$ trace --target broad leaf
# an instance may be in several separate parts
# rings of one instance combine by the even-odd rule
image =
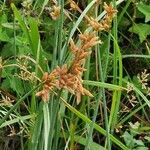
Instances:
[[[38,30],[38,24],[36,19],[30,17],[28,20],[30,28],[30,33],[29,33],[31,38],[32,48],[34,52],[35,56],[38,50],[40,36]]]
[[[126,130],[122,136],[123,137],[125,142],[127,146],[127,147],[132,148],[133,148],[135,143],[134,144],[134,139],[132,135],[130,135]]]
[[[145,15],[145,22],[146,22],[150,21],[150,5],[146,5],[142,3],[139,3],[137,7],[139,11]]]
[[[20,79],[16,77],[12,77],[10,81],[10,87],[19,94],[22,95],[24,94],[24,90],[21,79]]]
[[[129,31],[134,33],[137,34],[138,34],[141,44],[145,39],[146,41],[147,36],[150,35],[150,25],[146,24],[138,23],[140,24],[135,24],[131,27],[130,27]]]
[[[1,28],[0,30],[0,41],[9,42],[9,40],[10,40],[8,35],[7,35],[6,31],[1,31]]]

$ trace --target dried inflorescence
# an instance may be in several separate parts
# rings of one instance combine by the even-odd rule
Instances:
[[[99,38],[95,36],[95,33],[88,34],[86,33],[84,34],[80,34],[79,37],[81,41],[82,41],[81,46],[80,48],[75,45],[73,41],[70,42],[70,46],[71,50],[74,54],[75,55],[74,60],[73,60],[71,65],[70,72],[73,74],[78,75],[85,70],[84,69],[83,67],[82,69],[82,64],[84,59],[90,54],[90,50],[89,52],[88,49],[99,43],[101,43],[101,41],[97,39]]]
[[[137,103],[138,105],[138,102],[135,95],[131,95],[127,96],[127,97],[129,101],[133,108]]]
[[[85,19],[87,20],[89,25],[96,31],[108,31],[110,29],[113,18],[117,12],[117,10],[113,8],[113,7],[110,3],[108,6],[105,2],[104,5],[104,9],[106,12],[106,14],[104,18],[100,22],[93,18],[94,17],[90,17],[86,15],[85,14]],[[81,13],[83,12],[81,10],[77,3],[72,0],[69,0],[69,5],[70,3],[71,10],[75,10]],[[96,5],[97,4],[101,2],[98,0],[96,1]]]
[[[53,20],[59,19],[58,18],[60,15],[60,10],[61,10],[60,6],[55,6],[54,4],[53,8],[53,12],[50,13],[51,16]]]
[[[35,82],[36,80],[40,80],[39,81],[41,80],[37,77],[36,76],[35,72],[30,71],[33,69],[31,69],[32,67],[29,62],[30,62],[28,59],[28,57],[21,56],[17,58],[17,64],[16,64],[19,69],[18,73],[17,73],[14,75],[21,79],[26,81]]]
[[[70,8],[71,10],[80,11],[80,9],[77,3],[76,3],[72,0],[68,0],[69,4],[70,4]]]
[[[88,22],[91,27],[95,30],[98,31],[104,31],[102,30],[107,31],[110,29],[113,18],[117,12],[117,10],[113,8],[113,7],[110,3],[108,6],[105,2],[104,4],[104,10],[106,11],[106,15],[105,16],[101,22],[99,22],[95,19],[91,17],[89,19],[88,17]]]
[[[133,85],[128,82],[127,85],[127,94],[131,93],[133,90]]]
[[[35,75],[36,77],[35,72],[30,72],[26,70],[22,70],[18,73],[14,75],[21,79],[25,81],[29,81],[34,82],[36,78],[35,79]]]
[[[140,84],[141,82],[142,88],[143,89],[147,89],[148,87],[148,79],[150,74],[146,72],[148,71],[146,69],[140,74],[138,74],[137,79],[138,77]]]
[[[134,88],[133,85],[128,82],[127,85],[127,95],[128,93],[127,97],[129,101],[129,103],[130,103],[132,107],[136,106],[134,105],[138,103],[134,92]],[[126,109],[126,111],[127,111],[127,110]],[[124,112],[125,112],[125,111],[124,110]]]
[[[51,72],[50,74],[46,73],[44,75],[42,80],[44,83],[43,90],[39,91],[36,95],[42,97],[42,98],[44,101],[48,101],[49,93],[54,87],[58,89],[65,89],[69,91],[71,93],[77,96],[77,104],[79,104],[81,99],[81,95],[93,96],[90,92],[83,87],[82,82],[81,75],[85,70],[83,66],[83,63],[89,54],[89,49],[99,43],[101,43],[95,35],[96,34],[92,33],[90,34],[81,34],[79,37],[81,41],[81,45],[80,47],[76,46],[72,39],[70,42],[70,48],[73,53],[74,57],[72,61],[70,66],[64,65],[62,67],[58,67]]]
[[[147,69],[143,69],[145,70],[139,74],[138,75],[137,77],[139,81],[141,84],[143,90],[146,90],[147,96],[150,96],[150,90],[149,83],[150,79],[149,81],[150,77],[150,73],[147,72]]]
[[[102,43],[98,38],[95,33],[95,32],[91,33],[87,33],[81,34],[80,33],[79,38],[81,41],[81,45],[79,46],[76,45],[72,39],[70,42],[70,49],[72,52],[74,56],[70,66],[64,65],[62,67],[58,67],[51,72],[50,74],[46,73],[44,75],[42,80],[44,83],[43,89],[37,93],[35,94],[38,96],[42,97],[43,101],[48,101],[49,93],[54,87],[58,89],[64,89],[68,90],[72,94],[76,95],[77,99],[77,104],[79,104],[81,100],[81,95],[93,96],[90,92],[83,87],[82,82],[83,82],[81,76],[83,72],[85,69],[83,66],[84,61],[90,53],[89,49],[98,44]],[[104,8],[107,13],[106,15],[100,23],[91,17],[85,16],[91,26],[97,31],[108,30],[111,24],[112,20],[113,17],[116,12],[116,10],[110,5],[104,4]],[[78,6],[73,0],[69,0],[70,5],[71,9],[79,11],[80,13],[82,12],[80,8]],[[57,11],[55,8],[55,11],[50,15],[54,18],[53,19],[57,18]],[[58,4],[54,2],[55,6]]]
[[[0,70],[1,72],[4,66],[7,62],[8,61],[4,60],[1,56],[0,59]]]
[[[36,97],[37,96],[41,97],[43,101],[48,101],[49,95],[49,91],[51,91],[56,85],[57,78],[58,74],[58,69],[60,68],[58,68],[54,69],[49,75],[46,71],[46,74],[45,72],[42,78],[43,83],[44,81],[43,90],[40,91],[36,93]]]
[[[61,8],[58,4],[56,0],[52,0],[52,6],[53,4],[52,8],[52,12],[50,14],[53,20],[57,20],[59,18],[61,10]]]
[[[111,25],[113,18],[117,12],[117,10],[113,8],[113,7],[110,3],[108,6],[105,2],[104,4],[104,9],[106,12],[106,17],[105,15],[103,22],[102,20],[102,24],[105,30],[108,30],[111,26]]]
[[[100,31],[104,30],[104,28],[102,24],[103,23],[100,23],[95,19],[93,17],[89,17],[91,18],[88,18],[88,22],[91,27],[96,31]]]
[[[32,11],[30,10],[34,10],[32,8],[32,1],[30,0],[24,0],[21,4],[23,7],[23,15],[24,15],[28,16],[32,14]]]
[[[12,99],[8,96],[6,94],[2,95],[4,94],[0,91],[0,95],[1,97],[0,102],[0,106],[7,106],[10,107],[14,105],[12,104],[14,101],[14,99]]]

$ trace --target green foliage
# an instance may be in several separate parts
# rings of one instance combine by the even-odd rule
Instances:
[[[83,74],[83,86],[91,92],[94,97],[90,97],[85,95],[81,96],[81,103],[77,105],[75,96],[66,90],[53,88],[49,94],[49,101],[45,102],[35,95],[37,92],[43,89],[42,77],[46,72],[50,73],[58,66],[60,67],[66,64],[70,67],[73,57],[69,43],[71,38],[77,46],[82,45],[78,35],[82,33],[88,33],[94,30],[88,23],[91,17],[95,19],[93,23],[99,22],[105,18],[105,13],[103,10],[103,1],[100,6],[97,0],[77,1],[78,6],[80,10],[70,9],[70,5],[68,1],[60,0],[53,1],[43,0],[32,1],[27,0],[23,1],[15,1],[9,5],[8,1],[0,2],[0,104],[0,148],[8,150],[22,149],[37,150],[65,150],[84,149],[99,150],[97,149],[108,150],[114,149],[117,150],[147,150],[150,145],[150,129],[149,125],[150,119],[149,114],[150,100],[149,102],[150,92],[149,84],[150,80],[149,70],[150,60],[150,45],[149,41],[150,29],[149,20],[150,22],[150,10],[149,1],[143,0],[139,0],[138,5],[136,1],[128,0],[121,0],[112,2],[118,11],[117,15],[114,19],[110,31],[98,32],[96,34],[103,43],[91,48],[91,53],[88,58],[84,61],[83,66],[86,70]],[[51,13],[55,11],[55,6],[60,6],[60,13],[55,21],[51,18]]]
[[[144,40],[146,40],[148,35],[150,35],[150,31],[149,30],[150,26],[149,24],[145,24],[150,21],[150,6],[146,4],[145,4],[142,2],[140,2],[137,6],[137,10],[143,14],[144,14],[145,18],[145,23],[134,23],[132,27],[129,28],[129,31],[133,33],[138,34],[141,44]]]
[[[141,4],[140,2],[137,6],[138,10],[144,14],[145,16],[145,22],[146,22],[150,21],[150,6],[149,5],[145,5],[145,4],[141,2]]]
[[[136,135],[138,135],[140,130],[140,123],[136,122],[135,124],[130,123],[130,133],[126,131],[124,133],[122,136],[123,137],[125,142],[129,149],[134,150],[147,150],[150,149],[146,146],[145,145],[143,141],[142,140],[138,140],[136,139]]]
[[[138,23],[140,24],[135,24],[131,27],[130,28],[129,30],[130,32],[138,34],[141,44],[145,39],[146,41],[147,36],[150,35],[150,29],[149,31],[150,25],[146,24]]]

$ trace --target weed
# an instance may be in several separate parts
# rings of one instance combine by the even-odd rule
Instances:
[[[150,104],[149,99],[150,94],[149,61],[150,56],[149,31],[149,1],[139,0],[138,2],[130,0],[115,0],[111,1],[89,0],[85,1],[71,0],[66,1],[62,0],[24,1],[8,1],[0,2],[0,44],[1,48],[0,53],[0,143],[0,149],[13,150],[19,149],[42,150],[67,150],[82,149],[101,150],[121,149],[125,150],[132,149],[146,149],[150,146],[149,123],[150,122],[149,111]]]

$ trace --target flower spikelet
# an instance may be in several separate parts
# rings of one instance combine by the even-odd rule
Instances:
[[[81,45],[79,47],[77,46],[76,45],[72,39],[70,42],[70,48],[73,53],[74,56],[70,65],[71,66],[67,66],[66,64],[61,67],[58,67],[51,72],[50,74],[46,73],[43,76],[42,81],[44,82],[43,89],[35,95],[42,97],[43,100],[46,101],[48,100],[49,94],[49,93],[54,87],[58,89],[65,89],[69,91],[71,93],[77,96],[77,104],[79,104],[81,100],[81,95],[86,95],[92,97],[94,96],[88,91],[88,90],[83,87],[81,75],[82,75],[83,71],[85,71],[83,64],[84,61],[90,53],[89,49],[96,45],[97,44],[102,42],[95,36],[95,33],[87,33],[85,34],[80,34],[79,37],[81,41]]]
[[[85,72],[84,66],[83,68],[83,63],[84,61],[90,53],[89,49],[96,45],[97,44],[101,43],[101,42],[95,34],[94,32],[92,33],[88,33],[80,34],[79,37],[81,41],[81,46],[79,47],[76,46],[72,40],[70,44],[71,46],[71,50],[74,51],[74,60],[73,58],[72,63],[69,70],[70,74],[76,79],[74,79],[74,83],[72,89],[77,97],[77,104],[79,104],[81,100],[81,95],[86,95],[92,97],[93,95],[87,90],[83,87],[82,82],[81,75],[84,70]]]
[[[101,22],[99,22],[95,19],[91,17],[88,17],[87,20],[90,26],[96,31],[104,31],[102,30],[108,31],[111,26],[112,21],[114,16],[117,12],[117,10],[113,8],[113,7],[110,3],[108,6],[105,2],[104,4],[104,10],[106,11],[106,15],[105,16]]]
[[[148,85],[148,79],[150,75],[149,72],[148,74],[146,69],[140,74],[138,74],[137,79],[138,77],[140,84],[141,82],[142,88],[143,89],[147,89]]]
[[[78,5],[72,0],[69,0],[70,8],[72,10],[79,11],[80,9]]]
[[[104,20],[100,23],[104,26],[103,27],[106,31],[110,29],[109,28],[111,27],[111,25],[113,18],[117,12],[117,10],[113,8],[113,7],[110,3],[108,6],[105,2],[104,5],[104,9],[106,12],[107,13],[105,17],[104,16]]]
[[[53,8],[53,12],[50,13],[51,16],[53,20],[59,19],[58,18],[60,15],[60,10],[61,10],[60,6],[58,6],[54,5]]]
[[[113,16],[113,15],[117,13],[117,9],[116,11],[111,4],[107,5],[108,4],[104,3],[104,8],[107,13],[107,15],[111,16],[112,18]]]
[[[73,40],[71,38],[70,43],[70,49],[73,53],[74,55],[79,49],[75,44]]]
[[[95,31],[100,31],[104,30],[104,28],[102,24],[97,21],[97,20],[92,17],[90,17],[89,19],[88,17],[88,22],[90,26],[92,26]]]
[[[80,34],[79,36],[83,43],[82,50],[83,48],[85,52],[86,49],[88,49],[98,44],[99,42],[99,44],[103,43],[99,40],[97,39],[100,39],[96,36],[95,35],[94,31],[93,33],[89,34]]]
[[[46,102],[47,100],[48,102],[49,96],[50,89],[51,91],[56,85],[57,80],[58,72],[59,67],[55,69],[49,74],[47,72],[45,73],[44,74],[42,78],[43,83],[44,81],[43,89],[35,94],[37,95],[35,96],[38,96],[42,98],[42,100]]]

